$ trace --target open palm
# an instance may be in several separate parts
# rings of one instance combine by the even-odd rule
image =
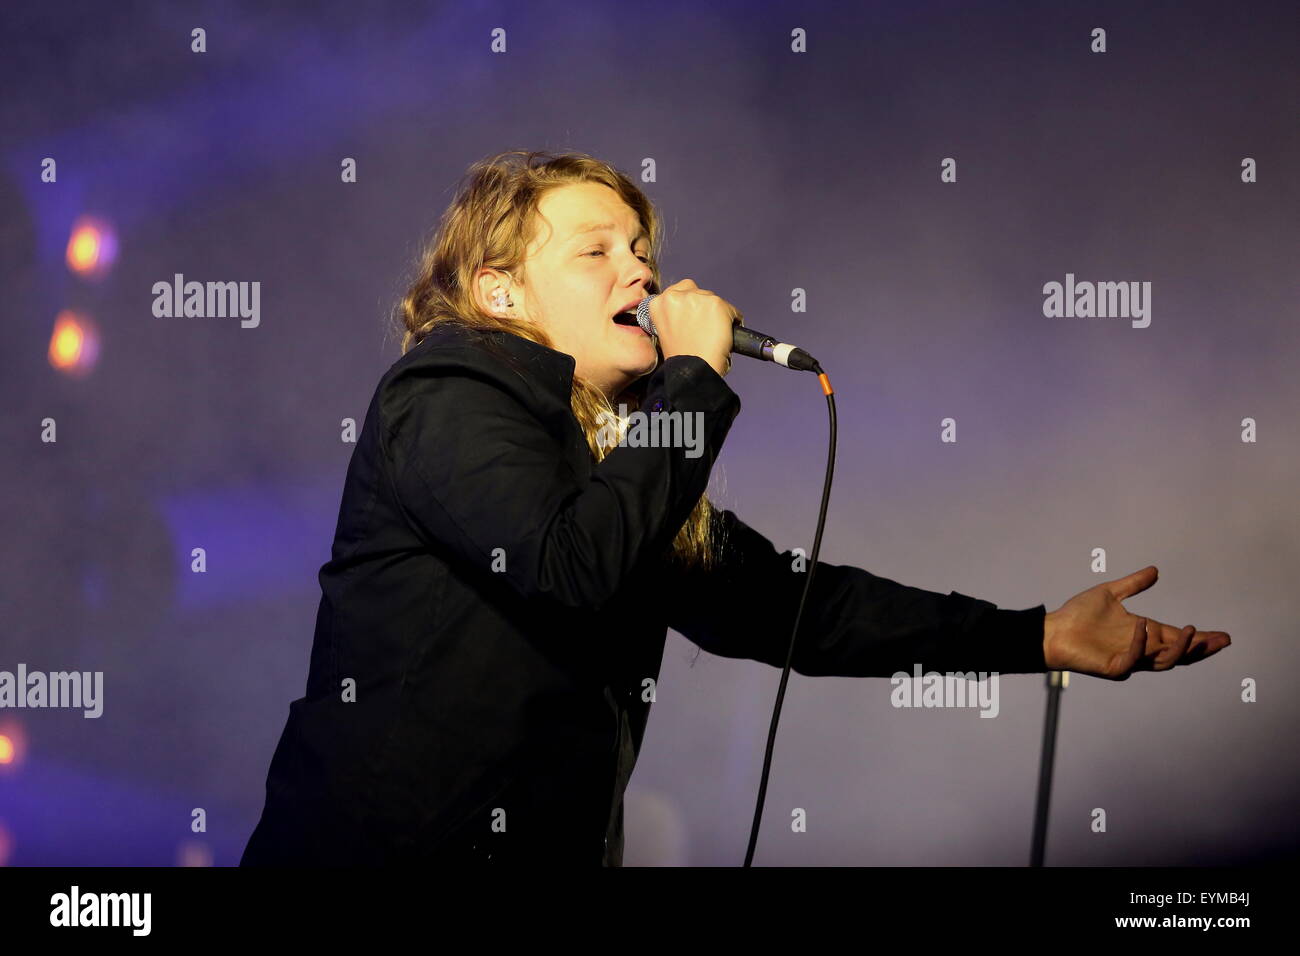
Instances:
[[[1048,670],[1067,670],[1113,680],[1125,680],[1135,671],[1164,671],[1174,666],[1195,663],[1215,653],[1231,643],[1230,635],[1221,631],[1198,631],[1191,624],[1181,629],[1130,613],[1123,606],[1122,601],[1152,586],[1158,578],[1157,567],[1149,566],[1115,581],[1103,582],[1074,596],[1046,617],[1044,649]]]

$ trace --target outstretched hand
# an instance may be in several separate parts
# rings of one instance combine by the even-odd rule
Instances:
[[[1194,663],[1217,652],[1231,643],[1230,635],[1221,631],[1198,631],[1191,624],[1181,629],[1129,613],[1122,605],[1122,600],[1147,589],[1159,579],[1156,566],[1149,566],[1115,581],[1103,582],[1074,596],[1057,610],[1046,615],[1044,645],[1046,663],[1048,670],[1065,670],[1113,680],[1125,680],[1135,671],[1164,671],[1174,666]]]

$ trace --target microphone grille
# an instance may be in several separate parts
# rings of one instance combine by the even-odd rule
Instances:
[[[652,321],[650,313],[650,302],[659,295],[657,293],[646,297],[638,303],[636,311],[638,324],[643,330],[652,335],[657,334]]]

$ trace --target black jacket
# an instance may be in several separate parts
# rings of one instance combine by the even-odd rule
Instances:
[[[701,494],[741,401],[699,356],[670,357],[643,381],[645,410],[704,412],[704,453],[693,459],[680,448],[619,446],[596,464],[569,404],[574,358],[511,334],[442,325],[392,366],[377,386],[348,469],[330,561],[319,571],[322,590],[304,698],[293,701],[267,777],[265,807],[241,864],[561,863],[622,865],[623,794],[640,748],[669,626],[712,653],[782,666],[804,579],[791,552],[782,553],[728,510],[718,511],[725,560],[713,572],[688,571],[662,557]],[[1043,672],[1043,606],[1009,611],[963,594],[922,591],[853,567],[820,562],[792,666],[803,675],[880,676],[911,670]]]

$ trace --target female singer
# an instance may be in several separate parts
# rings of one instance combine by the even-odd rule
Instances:
[[[705,496],[709,473],[741,403],[726,383],[736,309],[687,278],[668,287],[652,303],[655,338],[630,321],[628,310],[659,289],[660,220],[648,199],[626,175],[589,155],[510,151],[474,164],[448,210],[402,305],[403,353],[377,386],[347,472],[332,555],[319,574],[322,589],[305,696],[294,701],[268,773],[265,809],[244,853],[242,865],[547,864],[622,865],[623,794],[642,742],[669,626],[714,654],[782,666],[804,580],[800,562]],[[880,676],[922,670],[1021,673],[1070,670],[1112,679],[1202,659],[1229,643],[1228,634],[1175,628],[1129,614],[1120,602],[1155,583],[1154,566],[1084,591],[1056,611],[1003,609],[970,596],[921,591],[855,567],[818,563],[792,666],[803,675]],[[700,448],[645,447],[608,440],[608,416],[620,403],[635,411],[698,413]]]

